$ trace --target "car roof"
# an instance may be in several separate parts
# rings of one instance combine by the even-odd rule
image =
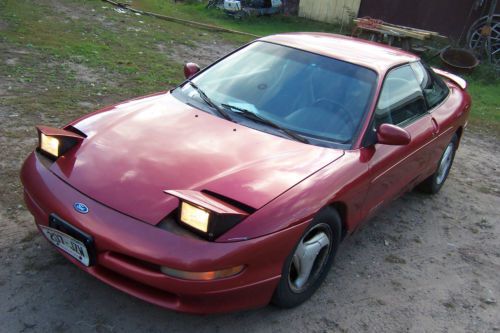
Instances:
[[[370,68],[382,75],[389,69],[393,67],[401,64],[419,60],[419,57],[396,48],[373,42],[357,38],[327,33],[287,33],[268,36],[260,39],[259,40],[287,46],[322,55]]]

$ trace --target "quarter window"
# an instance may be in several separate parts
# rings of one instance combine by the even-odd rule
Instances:
[[[441,78],[434,73],[431,69],[419,62],[415,62],[410,64],[415,73],[415,74],[420,85],[427,103],[429,109],[432,109],[439,104],[445,99],[449,92],[448,88]]]
[[[384,123],[388,123],[403,126],[411,122],[426,113],[426,107],[420,86],[412,69],[409,65],[406,65],[393,70],[386,76],[379,99],[375,114],[375,128]]]

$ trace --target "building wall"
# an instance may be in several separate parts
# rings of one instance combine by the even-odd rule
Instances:
[[[314,20],[332,23],[348,22],[352,16],[356,17],[359,9],[361,0],[300,0],[299,9],[299,16]]]
[[[286,14],[294,15],[298,15],[299,0],[283,0],[284,12]]]
[[[477,18],[487,15],[492,0],[425,0],[413,1],[391,0],[362,0],[360,6],[358,16],[363,17],[368,16],[374,18],[383,20],[390,23],[413,27],[428,30],[435,31],[451,38],[456,41],[465,39],[469,27]],[[497,13],[499,12],[500,0],[497,5]]]

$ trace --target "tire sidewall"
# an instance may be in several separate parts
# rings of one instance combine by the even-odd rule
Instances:
[[[438,164],[436,171],[432,177],[432,193],[438,193],[446,181],[452,167],[457,149],[458,142],[458,138],[455,133],[450,142],[446,145],[445,149],[444,149]],[[449,166],[441,183],[437,183],[438,175],[438,171],[447,148],[451,142],[452,145],[453,144],[451,161]]]
[[[282,269],[282,275],[272,299],[272,303],[277,306],[285,308],[290,308],[298,305],[310,298],[323,282],[331,267],[341,239],[341,220],[337,211],[331,207],[327,207],[319,212],[308,227],[300,237],[290,254],[286,259]],[[331,240],[332,244],[329,255],[324,266],[316,278],[316,280],[309,284],[308,288],[299,293],[291,290],[289,283],[289,274],[294,254],[299,243],[308,232],[319,224],[325,224],[329,226],[331,230]]]

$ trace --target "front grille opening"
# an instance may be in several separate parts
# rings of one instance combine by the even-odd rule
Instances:
[[[108,252],[109,255],[114,258],[121,261],[140,268],[142,269],[151,271],[156,272],[160,272],[160,266],[149,262],[145,261],[129,256],[116,252]]]
[[[111,270],[102,266],[95,266],[95,272],[98,277],[118,289],[151,303],[168,308],[174,308],[178,306],[179,302],[178,296],[170,292],[138,282]]]
[[[156,226],[161,229],[167,231],[176,235],[188,238],[206,241],[207,240],[198,235],[190,231],[186,228],[181,226],[177,221],[178,209],[175,210],[165,218],[159,222]]]

